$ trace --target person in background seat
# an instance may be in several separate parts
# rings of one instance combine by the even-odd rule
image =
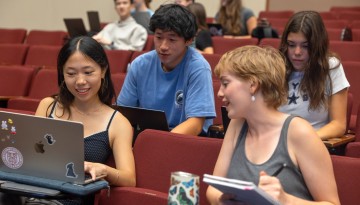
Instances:
[[[183,6],[176,4],[166,4],[159,7],[150,20],[150,30],[154,32],[154,39],[155,49],[136,58],[131,64],[121,91],[117,100],[118,105],[146,108],[165,111],[169,126],[172,132],[194,135],[201,135],[206,136],[208,128],[212,123],[212,119],[216,116],[215,109],[211,69],[209,64],[203,56],[193,48],[189,46],[193,41],[197,31],[197,26],[195,16],[187,9]]]
[[[119,20],[115,22],[107,24],[99,33],[93,36],[93,38],[103,45],[105,49],[129,50],[138,51],[142,51],[144,47],[147,40],[147,32],[145,28],[136,22],[134,18],[131,15],[131,6],[135,0],[114,0],[115,5],[115,9],[119,16]]]
[[[286,87],[288,91],[288,99],[286,104],[281,106],[279,110],[283,112],[300,116],[310,122],[321,139],[325,139],[343,136],[346,130],[347,99],[349,84],[345,75],[344,70],[339,58],[334,54],[329,51],[329,41],[325,26],[319,13],[314,11],[302,11],[293,15],[289,20],[286,26],[281,40],[280,49],[285,57],[287,73],[286,74]]]

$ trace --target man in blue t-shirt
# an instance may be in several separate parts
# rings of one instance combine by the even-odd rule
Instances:
[[[161,6],[150,19],[150,29],[154,34],[154,38],[155,50],[151,51],[140,56],[133,61],[127,74],[123,87],[117,100],[117,104],[127,106],[134,106],[165,111],[171,131],[177,133],[196,135],[205,135],[209,126],[212,124],[212,118],[216,117],[214,102],[214,98],[210,65],[199,52],[190,46],[198,29],[194,15],[183,6],[175,4],[167,4]]]

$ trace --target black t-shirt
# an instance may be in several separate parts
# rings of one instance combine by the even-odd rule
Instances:
[[[202,51],[206,48],[208,47],[212,47],[213,45],[210,32],[207,30],[200,30],[197,35],[195,39],[195,44],[197,49]]]

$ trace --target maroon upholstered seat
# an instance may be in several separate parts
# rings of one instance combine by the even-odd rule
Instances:
[[[208,204],[205,196],[207,185],[202,180],[203,173],[212,173],[221,147],[222,139],[207,138],[195,136],[178,134],[163,131],[153,130],[145,130],[138,135],[133,149],[134,153],[136,169],[136,187],[112,187],[110,197],[108,197],[106,191],[96,196],[96,205],[130,204],[135,205],[152,204],[156,205],[167,204],[168,190],[170,186],[170,180],[171,172],[182,171],[200,175],[200,205]]]
[[[247,45],[257,45],[258,41],[258,39],[256,38],[247,38],[243,39],[239,38],[234,38],[216,37],[212,37],[214,50],[214,53],[222,55],[228,51],[235,49],[235,48]]]
[[[55,31],[37,30],[31,30],[28,35],[25,43],[31,45],[44,45],[61,46],[65,43],[68,37],[68,36],[67,32],[63,31]]]
[[[7,107],[11,109],[24,110],[35,112],[40,100],[44,98],[52,95],[57,93],[58,91],[57,76],[57,70],[55,69],[40,69],[34,77],[31,83],[31,85],[28,96],[20,98],[12,98],[8,101],[8,105]]]
[[[343,156],[332,155],[331,157],[336,181],[340,200],[341,204],[346,205],[356,205],[360,204],[360,196],[359,192],[357,188],[360,183],[360,158],[354,158]]]
[[[280,11],[260,11],[259,15],[259,19],[264,18],[280,18],[289,19],[294,13],[294,11],[292,10],[284,10]]]
[[[61,46],[51,46],[37,45],[33,45],[31,46],[30,46],[26,57],[24,65],[27,65],[37,67],[47,67],[56,68],[57,64],[57,60],[58,54],[61,48]]]
[[[11,66],[1,65],[0,68],[0,96],[24,96],[28,95],[29,89],[34,72],[34,68],[18,65],[20,66]]]
[[[110,68],[110,70],[112,74],[119,73],[126,73],[127,71],[128,63],[129,65],[132,54],[132,51],[126,50],[105,50],[109,62]]]
[[[20,44],[24,43],[25,37],[26,39],[27,31],[26,29],[9,29],[1,28],[0,31],[0,36],[1,36],[0,40],[0,44],[4,44],[2,43],[9,44]]]
[[[24,44],[0,44],[0,65],[23,65],[25,60],[25,59],[28,49],[29,46]]]

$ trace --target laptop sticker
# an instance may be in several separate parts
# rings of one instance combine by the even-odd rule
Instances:
[[[1,153],[3,163],[8,167],[12,169],[17,169],[21,167],[23,163],[23,156],[19,150],[13,147],[7,147],[2,151],[2,155]]]
[[[79,176],[75,173],[74,169],[75,171],[74,167],[74,163],[73,162],[69,162],[71,163],[66,164],[66,177],[72,178],[76,178]]]
[[[54,138],[51,134],[46,134],[45,133],[44,138],[49,145],[51,145],[55,144],[56,140]]]
[[[8,130],[8,128],[7,121],[2,121],[1,125],[1,129],[4,130]]]
[[[17,134],[16,133],[16,127],[15,126],[11,126],[11,131],[9,132],[13,135]]]
[[[6,137],[2,137],[1,140],[3,142],[7,141],[8,140],[12,141],[11,142],[11,143],[15,143],[15,139],[10,136],[11,135],[16,135],[16,126],[13,125],[13,120],[11,119],[7,119],[9,120],[2,120],[1,123],[1,129],[5,131],[6,131],[5,134]]]

